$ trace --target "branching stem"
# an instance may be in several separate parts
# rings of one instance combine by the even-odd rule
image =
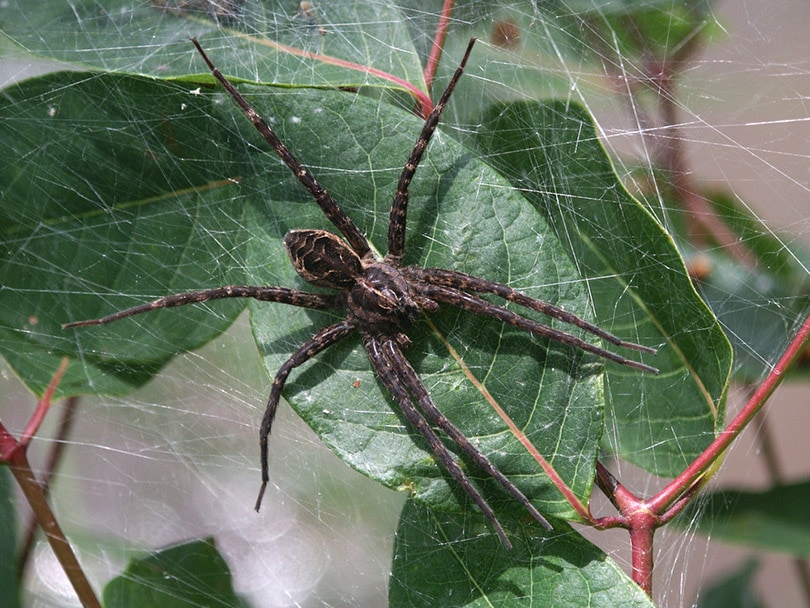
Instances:
[[[49,409],[53,395],[68,365],[66,357],[52,378],[19,441],[14,438],[0,422],[0,462],[7,464],[34,514],[36,520],[42,530],[82,604],[86,608],[101,608],[101,605],[83,571],[67,539],[48,504],[44,489],[37,480],[27,459],[26,450]]]
[[[65,440],[69,434],[75,418],[75,414],[79,401],[79,397],[74,396],[65,400],[59,425],[46,459],[43,469],[43,473],[40,485],[46,498],[48,497],[52,477],[65,451],[66,444]],[[20,579],[24,574],[34,541],[38,523],[36,517],[33,513],[26,524],[24,537],[21,543],[21,548],[17,560],[17,568]]]
[[[619,515],[600,518],[592,522],[597,529],[623,527],[630,532],[633,580],[650,596],[652,591],[653,543],[655,530],[675,517],[692,499],[710,478],[725,451],[747,426],[762,408],[784,378],[787,371],[799,357],[810,340],[810,316],[808,316],[784,352],[760,386],[754,391],[746,404],[714,441],[675,479],[653,497],[645,500],[636,496],[621,484],[601,463],[597,463],[596,478],[597,485],[619,511]]]

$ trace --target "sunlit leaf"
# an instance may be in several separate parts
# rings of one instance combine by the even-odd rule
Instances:
[[[151,330],[139,331],[135,323],[75,334],[59,327],[67,321],[89,318],[165,294],[215,283],[243,282],[242,249],[246,241],[237,181],[242,168],[230,160],[233,145],[244,150],[244,143],[213,125],[210,98],[196,95],[188,88],[128,77],[62,73],[46,76],[6,90],[0,105],[3,156],[11,161],[0,168],[3,189],[0,200],[3,251],[0,268],[0,349],[29,387],[40,393],[55,368],[55,358],[70,353],[75,360],[59,388],[65,394],[88,392],[120,394],[144,383],[178,351],[198,347],[226,328],[241,308],[226,301],[213,316],[202,309],[190,310],[185,324],[179,327],[171,316],[155,315]]]

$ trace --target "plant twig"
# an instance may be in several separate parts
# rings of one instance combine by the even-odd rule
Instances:
[[[708,481],[725,451],[762,408],[777,387],[783,380],[788,369],[801,355],[810,338],[810,316],[808,316],[784,352],[760,386],[755,389],[744,407],[706,449],[677,477],[663,489],[647,501],[636,496],[621,484],[601,463],[597,463],[596,476],[597,485],[619,511],[618,516],[600,518],[595,521],[595,528],[623,527],[629,530],[632,550],[632,578],[650,596],[652,591],[653,545],[654,533],[657,528],[669,521],[682,510]]]
[[[598,527],[622,527],[628,529],[630,535],[631,547],[632,578],[650,597],[652,593],[653,551],[654,532],[660,524],[658,515],[648,507],[646,501],[637,497],[619,482],[601,463],[597,462],[597,484],[621,513],[618,517],[600,519]],[[605,526],[606,522],[610,522],[612,526]]]
[[[810,316],[808,316],[782,355],[766,378],[756,389],[747,403],[727,426],[703,452],[677,477],[654,497],[650,501],[651,506],[657,510],[665,509],[711,469],[728,447],[739,435],[762,408],[768,399],[783,380],[786,373],[791,366],[801,355],[804,348],[810,340]]]
[[[102,608],[72,549],[48,504],[44,489],[37,480],[31,468],[26,455],[27,448],[49,409],[53,395],[67,367],[69,360],[64,358],[38,403],[36,408],[19,441],[14,439],[0,421],[0,462],[7,464],[15,478],[56,556],[82,604],[86,608]]]
[[[66,445],[65,441],[69,434],[74,420],[79,398],[74,396],[65,400],[58,429],[53,439],[43,470],[44,471],[41,484],[45,497],[49,497],[50,482],[57,467],[61,460]],[[17,566],[19,579],[23,577],[33,545],[38,526],[36,517],[32,515],[27,522],[20,552],[17,558]]]
[[[48,504],[43,490],[36,479],[30,467],[24,450],[16,450],[9,463],[10,469],[23,493],[59,562],[72,585],[84,608],[102,608],[72,549]]]
[[[426,65],[424,73],[424,78],[427,90],[430,91],[435,77],[443,50],[449,24],[454,5],[454,0],[444,0],[429,56]],[[422,118],[426,118],[430,111],[427,111]],[[423,112],[427,109],[423,107]]]

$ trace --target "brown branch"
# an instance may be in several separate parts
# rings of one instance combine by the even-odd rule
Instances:
[[[79,401],[78,396],[73,396],[64,401],[60,422],[56,433],[52,441],[51,448],[47,456],[44,468],[44,472],[41,484],[44,495],[48,499],[50,488],[50,483],[54,473],[63,456],[66,445],[66,439],[69,435],[75,419],[75,414]],[[21,548],[17,558],[18,577],[22,579],[30,556],[38,526],[36,516],[32,515],[27,522]]]
[[[63,358],[61,363],[43,394],[20,439],[15,440],[0,421],[0,462],[8,465],[34,514],[36,521],[42,530],[82,604],[86,608],[102,608],[75,555],[68,541],[48,503],[44,489],[37,480],[28,462],[26,452],[29,445],[50,407],[52,398],[69,362],[68,358]]]

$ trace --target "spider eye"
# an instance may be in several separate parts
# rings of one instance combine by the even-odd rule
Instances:
[[[344,241],[334,234],[321,230],[292,230],[285,236],[284,241],[293,265],[298,274],[308,282],[316,285],[338,289],[350,287],[362,271],[360,258]]]

